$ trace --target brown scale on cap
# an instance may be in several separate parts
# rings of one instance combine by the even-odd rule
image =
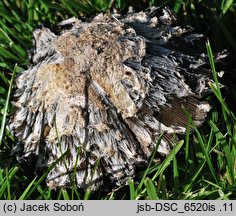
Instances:
[[[190,29],[181,28],[175,24],[176,18],[167,8],[163,10],[163,15],[157,17],[158,9],[152,8],[146,11],[125,16],[113,15],[109,16],[100,14],[89,22],[83,22],[74,18],[60,23],[62,29],[67,25],[71,25],[70,29],[63,30],[58,36],[45,27],[34,31],[34,47],[31,58],[32,65],[20,74],[16,80],[15,103],[15,111],[10,120],[9,127],[19,141],[15,151],[18,155],[18,161],[27,161],[31,154],[37,157],[35,170],[48,167],[54,162],[68,149],[68,154],[48,173],[47,182],[51,188],[70,186],[75,168],[76,172],[75,180],[78,187],[84,189],[90,186],[93,191],[99,189],[103,183],[105,176],[117,185],[125,184],[130,177],[134,177],[137,166],[147,164],[160,134],[165,134],[157,151],[163,155],[168,154],[178,135],[185,133],[186,117],[180,106],[185,106],[192,116],[193,120],[200,126],[206,117],[211,106],[200,98],[210,91],[207,82],[211,80],[211,74],[206,65],[208,59],[193,47],[201,35],[192,34]],[[186,52],[177,51],[181,44],[181,51],[186,46]]]

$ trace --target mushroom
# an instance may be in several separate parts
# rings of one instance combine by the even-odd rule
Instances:
[[[167,7],[162,10],[155,8],[150,8],[144,12],[134,13],[123,16],[116,14],[100,14],[88,22],[73,18],[64,21],[59,24],[61,31],[56,33],[49,29],[44,27],[37,29],[33,32],[34,40],[34,47],[29,55],[31,64],[27,70],[20,73],[16,81],[16,88],[14,96],[15,108],[9,122],[9,128],[19,141],[14,150],[19,161],[23,163],[35,157],[34,169],[39,170],[52,166],[46,180],[50,188],[65,187],[71,187],[71,181],[75,181],[78,188],[84,189],[89,187],[93,190],[100,190],[106,178],[116,186],[126,184],[128,179],[134,177],[138,166],[146,166],[155,148],[158,138],[163,134],[160,144],[157,150],[161,155],[167,155],[178,140],[178,136],[186,133],[187,116],[182,108],[188,111],[197,126],[201,126],[210,110],[210,104],[201,97],[210,92],[208,83],[212,82],[211,73],[207,64],[207,56],[199,51],[198,46],[203,36],[192,32],[190,27],[183,28],[176,24],[176,18]]]

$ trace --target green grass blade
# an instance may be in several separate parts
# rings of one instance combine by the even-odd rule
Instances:
[[[200,176],[201,172],[203,169],[205,165],[206,161],[205,159],[199,166],[193,173],[194,173],[193,176],[188,178],[189,179],[188,181],[185,185],[183,190],[184,194],[185,194],[190,191],[193,187],[193,185],[196,179]],[[184,199],[184,198],[182,195],[180,199]]]
[[[35,6],[34,6],[36,2],[36,0],[29,0],[28,3],[27,7],[28,17],[28,22],[31,23],[33,22],[34,18],[34,12]]]
[[[155,180],[160,174],[164,172],[167,167],[168,167],[170,163],[173,159],[175,154],[177,154],[179,150],[180,150],[183,145],[184,141],[182,140],[178,142],[173,148],[169,154],[162,163],[160,167],[158,169],[154,175],[151,179],[152,181],[156,181]],[[141,196],[142,193],[143,195],[146,191],[146,187],[142,192],[140,192],[138,196],[137,195],[136,200],[138,200]]]
[[[9,82],[6,76],[4,76],[4,74],[1,70],[0,72],[0,77],[6,86],[7,85],[8,85]],[[5,65],[7,64],[1,63],[0,62],[0,66],[3,67],[5,67],[3,65],[7,66]]]
[[[79,158],[81,151],[81,147],[80,145],[77,149],[77,153],[75,165],[73,172],[72,179],[72,185],[73,183],[72,188],[72,199],[74,199],[74,192],[76,195],[77,199],[80,199],[80,196],[77,190],[76,181],[76,176],[78,164]]]
[[[6,100],[4,108],[4,111],[1,124],[0,135],[0,147],[1,147],[3,139],[4,132],[5,128],[7,113],[8,113],[8,109],[10,101],[11,94],[14,80],[15,76],[16,68],[17,64],[16,64],[13,70],[12,76],[11,79],[9,86]]]
[[[6,90],[2,87],[0,85],[0,94],[4,95],[6,92]]]
[[[173,7],[173,11],[177,14],[178,14],[181,8],[181,6],[183,3],[183,1],[181,0],[176,0],[174,6]]]
[[[222,5],[222,13],[225,14],[230,8],[233,4],[234,2],[234,0],[225,0],[227,1],[223,4]],[[222,4],[224,2],[223,0]]]
[[[5,48],[0,46],[0,57],[10,60],[17,61],[15,62],[20,62],[21,58],[20,60],[19,57],[15,55],[10,51]]]
[[[148,178],[146,178],[144,182],[148,195],[149,200],[157,200],[158,198],[155,185],[154,185],[153,181]]]
[[[40,185],[38,185],[37,190],[39,193],[40,194],[39,199],[48,200],[53,199],[51,198],[52,196],[51,189],[50,189],[47,187],[43,187]]]
[[[87,188],[83,199],[85,200],[89,200],[89,199],[91,195],[91,191],[88,187],[88,190]]]
[[[10,184],[11,181],[18,171],[19,169],[20,168],[16,166],[14,167],[8,172],[8,176],[7,178],[5,177],[3,181],[3,183],[4,184],[0,185],[0,199],[3,199],[3,196],[6,191],[6,188],[9,186],[6,184]]]
[[[69,195],[67,191],[67,190],[62,188],[61,191],[62,191],[62,195],[64,200],[71,200]]]
[[[27,194],[33,185],[37,178],[37,176],[36,176],[27,187],[20,197],[19,196],[19,200],[24,200]]]
[[[7,194],[7,199],[10,200],[11,200],[11,191],[10,182],[8,174],[8,168],[6,168],[6,180]]]
[[[223,152],[227,162],[226,166],[229,176],[231,180],[230,182],[233,183],[235,182],[235,167],[236,156],[233,151],[231,151],[228,143],[225,136],[221,133],[216,125],[211,121],[209,121],[210,126],[211,126],[214,131],[217,138],[221,143],[223,147]]]
[[[149,169],[153,161],[156,154],[158,148],[161,142],[161,140],[163,136],[163,134],[161,134],[157,141],[157,143],[154,149],[151,159],[147,168],[145,171],[145,172],[137,188],[135,193],[138,194],[142,187],[144,183],[144,179],[145,180],[147,175],[149,171]]]
[[[179,176],[178,165],[177,160],[175,155],[174,154],[173,163],[173,173],[174,177],[173,175],[174,180],[173,178],[174,185],[174,189],[173,194],[175,200],[176,198],[178,193],[179,181]]]
[[[167,191],[166,183],[166,179],[164,174],[163,176],[161,173],[160,178],[160,183],[161,189],[162,199],[164,200],[168,200],[169,199]]]
[[[152,178],[153,182],[161,173],[165,172],[164,171],[169,165],[174,158],[174,157],[181,148],[183,145],[184,141],[182,140],[178,142],[173,148],[169,154],[165,159],[160,167]]]
[[[216,173],[214,169],[214,165],[213,167],[212,162],[210,158],[207,143],[206,145],[202,137],[202,136],[197,127],[193,121],[188,111],[183,107],[183,109],[185,112],[187,116],[191,121],[191,123],[196,134],[203,154],[206,159],[209,169],[213,177],[218,184],[218,180],[215,174]]]
[[[211,173],[217,184],[219,184],[218,180],[215,173],[216,173],[216,172],[212,163],[212,161],[209,156],[209,153],[207,148],[207,144],[204,143],[201,133],[199,131],[195,125],[194,128],[194,129],[197,135],[199,143],[206,159],[207,163]]]
[[[187,116],[188,117],[187,120],[186,130],[185,141],[185,169],[188,170],[189,166],[189,156],[190,142],[189,144],[190,136],[190,131],[191,119]]]
[[[215,82],[216,86],[217,93],[222,99],[222,96],[220,90],[220,86],[218,80],[217,73],[215,68],[214,59],[212,51],[209,40],[208,40],[206,44],[207,51],[211,67],[212,71],[213,78]]]
[[[35,182],[33,188],[31,188],[31,190],[25,195],[25,199],[29,199],[28,198],[37,188],[42,181],[45,180],[49,172],[54,168],[56,164],[60,162],[69,152],[70,151],[67,151],[65,152],[54,162],[40,178],[39,180]]]
[[[136,193],[135,188],[134,181],[135,180],[131,179],[129,181],[129,186],[130,196],[130,200],[135,200],[137,196]]]

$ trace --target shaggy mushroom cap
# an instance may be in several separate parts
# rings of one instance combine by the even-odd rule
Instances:
[[[33,166],[35,170],[46,168],[56,162],[47,177],[47,183],[51,188],[62,187],[70,187],[72,180],[76,182],[78,188],[84,189],[89,187],[93,190],[99,190],[106,179],[118,186],[126,183],[130,177],[134,177],[137,166],[143,166],[148,163],[160,135],[164,134],[157,151],[163,155],[167,155],[172,147],[178,140],[178,135],[186,132],[187,117],[182,109],[183,105],[198,126],[202,124],[210,109],[210,104],[200,99],[210,91],[208,85],[211,80],[211,73],[207,65],[207,56],[197,51],[202,35],[191,33],[191,28],[183,28],[176,25],[176,19],[168,8],[163,9],[162,14],[157,8],[151,8],[144,12],[129,14],[125,16],[100,14],[90,21],[83,22],[75,17],[58,24],[62,30],[58,35],[43,27],[34,31],[34,47],[31,53],[29,69],[21,73],[16,80],[15,101],[15,111],[10,120],[9,127],[19,141],[15,149],[19,162],[28,162],[32,156],[37,159]]]

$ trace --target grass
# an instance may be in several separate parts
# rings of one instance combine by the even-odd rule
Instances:
[[[41,176],[29,177],[24,169],[11,155],[11,151],[16,142],[5,126],[11,109],[10,100],[15,74],[27,68],[27,51],[31,49],[32,43],[32,30],[42,24],[51,26],[61,20],[74,16],[88,16],[100,11],[106,12],[113,4],[108,0],[98,0],[94,1],[84,0],[65,0],[51,1],[41,0],[37,1],[29,0],[1,0],[0,5],[0,120],[1,124],[0,133],[0,199],[63,199],[67,200],[74,199],[102,199],[106,200],[121,199],[131,199],[135,200],[142,199],[236,199],[236,124],[234,106],[236,92],[231,88],[230,102],[226,97],[225,92],[220,89],[210,43],[207,41],[205,50],[208,54],[215,84],[211,84],[213,95],[208,97],[212,107],[212,111],[206,125],[201,129],[197,129],[189,115],[186,137],[176,145],[168,156],[162,162],[156,162],[154,154],[146,170],[139,172],[136,180],[131,179],[127,185],[102,194],[94,195],[89,189],[85,192],[78,191],[74,185],[71,190],[61,189],[54,191],[45,186],[44,180],[47,174],[57,161]],[[220,50],[227,48],[232,53],[236,52],[235,31],[232,27],[236,16],[234,12],[236,3],[232,0],[210,1],[196,1],[190,0],[164,1],[150,0],[149,4],[162,5],[168,3],[172,9],[176,12],[183,23],[193,25],[198,30],[208,35],[214,50]],[[126,1],[117,0],[112,3],[121,11],[126,9]],[[142,1],[137,1],[136,7],[142,7]],[[194,132],[190,134],[190,124],[194,128]],[[66,153],[60,157],[61,161]]]

